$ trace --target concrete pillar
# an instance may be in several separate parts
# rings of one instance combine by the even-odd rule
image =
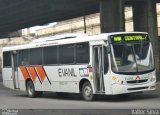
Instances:
[[[100,3],[100,15],[101,31],[102,33],[109,32],[116,32],[123,31],[125,30],[125,26],[124,11],[124,0],[101,0]]]
[[[158,75],[157,79],[160,80],[159,75],[159,53],[158,49],[159,45],[158,42],[159,44],[158,35],[157,21],[156,4],[156,0],[134,0],[133,5],[133,17],[134,27],[134,31],[143,31],[148,32],[151,38],[152,43],[153,45],[154,51],[154,55],[156,63],[154,64],[156,64],[157,74]]]

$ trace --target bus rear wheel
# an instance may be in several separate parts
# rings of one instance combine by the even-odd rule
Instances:
[[[89,82],[85,82],[82,87],[82,93],[84,100],[88,101],[92,101],[94,98],[95,97],[93,93],[93,90],[90,83]]]
[[[26,88],[28,97],[34,98],[42,95],[44,93],[40,91],[35,91],[35,89],[34,85],[32,81],[28,81],[26,85]]]

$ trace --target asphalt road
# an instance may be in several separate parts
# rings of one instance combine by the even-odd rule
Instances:
[[[14,90],[6,88],[2,86],[2,82],[0,82],[0,112],[1,110],[0,115],[10,115],[9,113],[5,114],[6,111],[13,112],[17,112],[16,114],[12,113],[12,115],[30,115],[34,114],[43,115],[55,115],[86,115],[125,115],[140,114],[138,113],[131,113],[137,111],[138,109],[138,112],[144,111],[146,113],[142,113],[142,115],[150,115],[152,114],[147,113],[149,108],[152,113],[153,112],[157,113],[152,115],[160,115],[160,84],[156,85],[158,86],[157,90],[153,91],[145,92],[141,94],[136,94],[132,95],[129,97],[123,97],[121,98],[117,96],[98,96],[96,100],[91,102],[87,102],[82,99],[81,95],[73,94],[66,95],[59,97],[56,93],[46,92],[42,97],[36,98],[28,98],[25,91]],[[155,111],[151,111],[153,110],[151,109],[156,109]]]
[[[96,100],[92,102],[88,102],[84,101],[80,95],[73,94],[65,95],[62,97],[57,96],[56,93],[45,93],[42,97],[38,98],[31,98],[27,97],[26,92],[22,91],[14,90],[9,89],[2,86],[2,83],[0,83],[0,108],[5,108],[24,109],[136,109],[149,108],[156,109],[160,109],[160,90],[158,89],[154,91],[145,92],[142,94],[131,95],[130,97],[126,97],[120,98],[116,96],[98,96]]]

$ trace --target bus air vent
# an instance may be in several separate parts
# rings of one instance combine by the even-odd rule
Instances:
[[[135,88],[128,88],[128,90],[138,90],[147,89],[149,87],[139,87]]]
[[[141,83],[149,81],[147,80],[149,79],[146,79],[142,80],[137,80],[127,81],[127,83]]]

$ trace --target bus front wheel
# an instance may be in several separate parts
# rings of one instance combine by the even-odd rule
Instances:
[[[89,82],[85,82],[82,87],[82,93],[84,100],[88,101],[92,101],[94,98],[93,90],[90,83]]]

